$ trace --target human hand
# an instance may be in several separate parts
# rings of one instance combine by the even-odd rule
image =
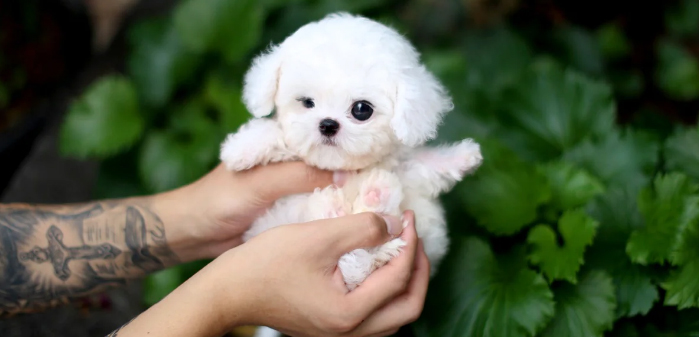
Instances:
[[[417,318],[422,310],[429,276],[429,265],[427,257],[419,245],[412,212],[406,212],[404,216],[408,225],[400,236],[408,243],[400,255],[376,271],[355,290],[348,292],[337,264],[338,259],[344,254],[357,248],[366,248],[380,245],[396,237],[401,230],[401,221],[388,216],[386,221],[371,212],[330,220],[325,220],[291,226],[285,226],[255,238],[237,249],[230,251],[233,259],[245,264],[242,270],[249,271],[240,286],[248,285],[251,306],[257,308],[258,314],[243,318],[244,322],[269,326],[292,336],[364,336],[389,335]],[[222,292],[230,291],[231,286],[227,286]]]
[[[156,196],[157,210],[166,225],[169,245],[183,261],[187,261],[206,258],[214,258],[227,250],[242,243],[242,235],[250,226],[254,220],[273,204],[275,200],[288,195],[311,192],[316,188],[331,185],[334,180],[333,172],[325,171],[308,166],[301,162],[285,162],[256,167],[246,171],[237,172],[227,171],[222,164],[194,183],[179,189]],[[343,175],[336,175],[336,184],[342,184]]]
[[[164,299],[120,331],[118,336],[141,335],[148,331],[150,336],[218,336],[238,325],[267,325],[292,336],[385,336],[396,332],[400,327],[417,319],[422,310],[429,278],[429,263],[416,234],[412,211],[404,214],[408,225],[400,235],[407,243],[400,255],[374,272],[355,290],[347,291],[336,263],[339,257],[353,249],[380,245],[396,236],[401,230],[400,219],[391,218],[387,221],[372,212],[274,228],[223,254]]]

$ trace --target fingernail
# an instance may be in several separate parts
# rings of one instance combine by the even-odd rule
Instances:
[[[341,187],[344,185],[349,175],[347,171],[335,171],[333,175],[333,182],[335,186]]]
[[[407,210],[406,213],[405,211],[401,216],[402,227],[403,229],[407,228],[409,224],[409,220],[406,218],[406,214],[408,214]]]
[[[383,216],[387,226],[387,230],[389,234],[395,237],[397,237],[402,233],[403,229],[400,224],[401,224],[401,220],[396,217],[392,216]]]

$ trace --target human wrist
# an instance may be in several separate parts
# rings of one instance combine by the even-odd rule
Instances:
[[[210,327],[212,332],[216,332],[218,337],[238,326],[254,324],[256,308],[255,300],[258,295],[254,288],[256,283],[249,279],[249,274],[242,271],[250,270],[250,266],[245,265],[245,260],[234,249],[223,254],[205,267],[183,285],[181,293],[186,299],[192,296],[199,296],[200,312],[206,315],[202,318]]]
[[[206,221],[192,201],[191,197],[188,201],[186,190],[182,189],[161,193],[150,197],[153,211],[160,218],[164,225],[167,243],[170,248],[178,257],[181,262],[188,262],[207,258],[211,257],[206,253],[206,248],[209,244],[209,239],[203,236],[198,229],[205,225]]]
[[[239,289],[227,289],[236,285],[227,283],[220,266],[214,270],[204,270],[181,286],[173,301],[169,303],[163,303],[171,307],[179,308],[181,303],[190,306],[183,317],[191,321],[187,324],[190,332],[182,336],[221,336],[230,331],[242,321],[242,311],[245,306]]]
[[[120,330],[118,336],[140,336],[147,335],[156,337],[163,336],[179,336],[216,337],[224,335],[241,322],[240,314],[246,307],[245,301],[239,296],[230,297],[231,292],[222,272],[222,265],[212,269],[208,266],[201,270],[159,302],[150,308]]]

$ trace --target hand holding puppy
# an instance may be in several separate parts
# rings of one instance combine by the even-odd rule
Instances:
[[[147,331],[151,336],[219,336],[238,325],[259,324],[267,325],[294,336],[385,336],[417,318],[422,310],[429,278],[429,263],[415,231],[413,212],[404,213],[408,226],[402,231],[401,221],[394,217],[384,218],[373,213],[365,213],[274,228],[254,238],[247,243],[223,254],[167,297],[119,331],[119,336],[140,335]],[[400,255],[375,272],[358,288],[350,292],[346,288],[337,265],[338,258],[352,249],[380,245],[399,235],[407,243]]]
[[[154,198],[154,207],[162,212],[157,212],[167,227],[171,247],[181,261],[185,262],[216,257],[243,242],[242,236],[249,228],[252,222],[278,199],[291,194],[310,192],[317,188],[333,185],[334,173],[308,166],[300,162],[286,162],[259,167],[243,172],[229,172],[221,164],[199,180],[176,190],[163,193]]]

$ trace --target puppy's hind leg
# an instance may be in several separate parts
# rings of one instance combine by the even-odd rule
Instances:
[[[229,134],[221,146],[220,158],[228,170],[237,171],[247,170],[257,165],[264,165],[269,163],[292,160],[295,156],[287,149],[283,141],[282,131],[275,120],[266,118],[253,119],[241,126],[236,133]]]
[[[402,185],[398,176],[388,171],[380,169],[374,169],[359,175],[354,179],[360,179],[359,194],[353,205],[353,213],[372,212],[396,216],[400,216],[401,212],[400,207],[403,197]]]
[[[353,213],[370,212],[396,216],[400,216],[401,212],[400,205],[403,198],[401,183],[396,175],[384,170],[376,169],[359,175],[355,178],[360,180],[359,193],[353,204]],[[401,239],[397,238],[378,247],[355,250],[341,257],[338,265],[348,288],[353,289],[366,279],[374,270],[382,266],[400,253],[401,249],[406,243]]]

